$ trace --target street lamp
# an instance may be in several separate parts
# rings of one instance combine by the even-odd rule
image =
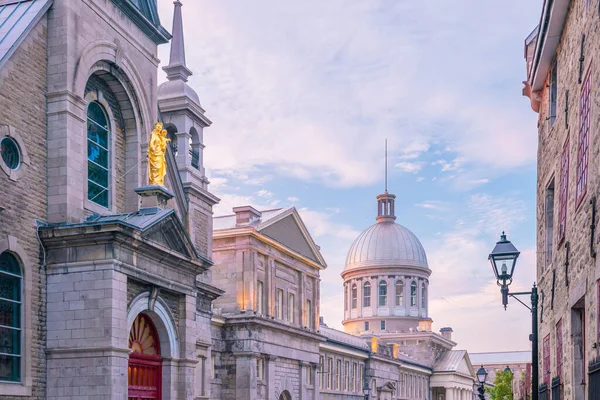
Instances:
[[[532,333],[529,338],[532,342],[532,400],[538,400],[538,345],[537,326],[538,324],[537,317],[538,294],[535,282],[530,292],[519,292],[509,293],[509,286],[512,282],[517,259],[520,253],[511,242],[507,240],[505,232],[502,232],[500,239],[488,257],[497,280],[497,284],[501,287],[502,303],[506,311],[509,296],[514,298],[531,311],[532,317]],[[531,299],[531,308],[526,304],[515,296],[529,295]]]
[[[369,399],[370,394],[370,390],[368,382],[365,381],[363,388],[364,399],[367,400]]]
[[[488,374],[487,372],[482,365],[479,369],[476,374],[477,375],[477,379],[480,385],[478,389],[479,395],[480,400],[485,400],[485,389],[484,387],[486,379]]]

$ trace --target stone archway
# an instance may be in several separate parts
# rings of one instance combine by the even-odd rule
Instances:
[[[144,313],[140,313],[134,321],[130,331],[129,340],[129,348],[131,351],[128,362],[128,399],[131,400],[161,399],[162,365],[162,359],[157,329],[149,316]]]
[[[292,400],[292,397],[289,391],[285,390],[280,395],[278,400]]]

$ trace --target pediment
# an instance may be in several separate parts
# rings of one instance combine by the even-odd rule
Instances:
[[[315,262],[321,264],[325,269],[326,263],[317,246],[314,242],[296,209],[292,207],[287,211],[275,218],[257,226],[257,231],[266,236],[278,242],[299,254]]]
[[[196,252],[187,233],[182,224],[174,213],[171,214],[147,228],[142,233],[142,237],[161,245],[186,257],[190,258],[197,253]]]
[[[395,385],[391,382],[387,382],[387,383],[377,389],[380,392],[394,392],[395,390]]]

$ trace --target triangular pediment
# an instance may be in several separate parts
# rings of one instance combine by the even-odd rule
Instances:
[[[292,208],[272,219],[260,224],[257,228],[258,232],[278,242],[299,254],[315,262],[320,264],[325,268],[326,264],[324,259],[319,250],[319,248],[314,242],[296,209]]]
[[[143,231],[142,237],[161,245],[171,250],[181,254],[187,257],[192,257],[196,252],[189,238],[177,216],[173,213],[172,213],[163,219],[157,222]]]

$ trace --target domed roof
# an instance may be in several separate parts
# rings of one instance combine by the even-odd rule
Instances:
[[[394,212],[395,195],[386,192],[378,196],[378,210],[377,223],[363,231],[353,243],[349,250],[344,271],[360,267],[383,266],[399,266],[429,268],[424,248],[416,236],[407,228],[394,222],[396,218]]]
[[[425,251],[422,245],[418,239],[410,230],[403,226],[390,221],[381,221],[368,228],[359,235],[350,248],[346,262],[345,271],[359,267],[370,266],[407,266],[428,268],[427,260]]]
[[[186,97],[193,101],[195,104],[200,105],[199,97],[195,90],[185,82],[181,80],[171,80],[163,83],[158,87],[158,91],[157,95],[159,100],[168,99],[178,98],[182,98]]]

